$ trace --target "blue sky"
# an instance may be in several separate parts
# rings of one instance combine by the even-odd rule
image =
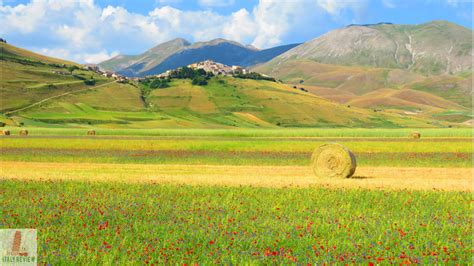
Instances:
[[[36,0],[0,0],[0,36],[15,45],[38,52],[83,63],[97,63],[119,54],[138,54],[162,42],[181,36],[191,41],[204,41],[216,38],[224,38],[255,46],[259,48],[266,48],[285,44],[303,42],[317,37],[331,30],[353,23],[361,24],[383,22],[390,22],[400,24],[417,24],[440,19],[450,21],[472,29],[472,1],[456,0],[378,0],[205,0]]]

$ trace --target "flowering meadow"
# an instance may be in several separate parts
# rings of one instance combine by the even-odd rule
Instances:
[[[0,137],[0,228],[37,228],[39,259],[40,265],[129,265],[298,264],[376,265],[397,264],[433,264],[472,265],[472,181],[471,174],[473,151],[471,131],[423,130],[420,140],[408,138],[411,129],[361,131],[350,129],[315,130],[225,131],[220,130],[148,131],[132,136],[113,135],[113,130],[97,130],[97,136],[76,136],[80,129],[40,131],[31,130],[28,137],[6,136]],[[338,142],[350,148],[356,154],[358,166],[354,178],[347,180],[316,180],[309,165],[311,152],[319,145],[328,142]]]
[[[407,263],[434,264],[465,264],[471,262],[472,248],[471,194],[466,192],[444,192],[361,190],[363,189],[339,190],[315,188],[282,188],[228,187],[58,181],[49,182],[6,180],[1,182],[2,217],[0,221],[2,228],[38,228],[40,263],[53,265],[74,263],[79,264],[215,264],[248,263],[254,264],[293,263],[303,264],[312,263],[370,264]]]

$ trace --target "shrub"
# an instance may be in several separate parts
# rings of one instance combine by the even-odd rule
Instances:
[[[91,86],[96,84],[96,80],[92,79],[88,80],[85,80],[83,81],[85,85]]]
[[[70,65],[72,66],[67,66],[67,70],[72,74],[74,70],[80,69],[76,66],[74,65]]]
[[[168,80],[159,78],[155,78],[157,79],[153,79],[149,84],[149,87],[153,89],[160,88],[164,88],[169,87]]]
[[[207,81],[205,77],[201,76],[197,76],[193,78],[192,83],[194,85],[198,85],[202,86],[207,85]]]

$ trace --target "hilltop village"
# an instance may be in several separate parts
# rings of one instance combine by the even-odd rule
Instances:
[[[240,78],[261,79],[275,81],[273,78],[263,74],[251,72],[245,68],[236,65],[230,66],[210,60],[199,62],[187,65],[186,67],[180,67],[176,69],[171,70],[167,70],[166,72],[156,75],[152,75],[144,77],[134,77],[130,78],[111,71],[103,71],[99,66],[95,65],[88,65],[83,68],[86,70],[93,71],[105,77],[113,78],[118,81],[116,82],[125,83],[129,80],[137,81],[139,82],[145,79],[156,78],[172,78],[175,73],[181,71],[185,68],[196,70],[201,70],[208,74],[215,76],[231,76]]]
[[[215,62],[211,60],[208,60],[191,64],[190,63],[187,67],[194,70],[202,69],[208,73],[211,73],[216,76],[219,75],[229,76],[241,74],[248,74],[249,72],[248,70],[239,66],[233,65],[235,66],[229,66],[219,63]],[[157,77],[169,77],[170,75],[174,70],[169,70],[156,76]]]

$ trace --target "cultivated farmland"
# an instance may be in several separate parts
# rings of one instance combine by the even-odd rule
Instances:
[[[472,225],[471,214],[472,134],[469,129],[415,129],[421,133],[421,140],[408,137],[414,129],[305,129],[165,130],[96,129],[97,136],[87,136],[85,129],[28,128],[29,136],[19,137],[17,128],[10,128],[12,135],[1,137],[0,201],[3,205],[1,223],[4,228],[38,228],[39,262],[47,264],[67,264],[72,262],[86,264],[210,264],[250,263],[255,264],[324,263],[380,263],[465,264],[471,262]],[[315,147],[328,142],[338,142],[350,148],[357,155],[358,167],[353,178],[336,180],[316,178],[309,167],[311,154]]]

